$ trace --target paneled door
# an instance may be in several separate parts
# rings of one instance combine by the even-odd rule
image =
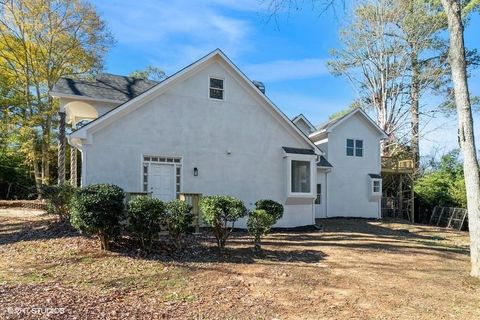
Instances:
[[[151,164],[149,170],[150,191],[152,192],[152,196],[159,199],[163,201],[170,201],[176,198],[175,187],[175,166],[172,164]]]

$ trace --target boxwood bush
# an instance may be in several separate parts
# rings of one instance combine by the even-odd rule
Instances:
[[[284,209],[282,205],[272,200],[258,200],[255,204],[256,206],[256,210],[250,213],[248,219],[247,223],[247,227],[249,232],[254,238],[254,250],[261,250],[261,236],[265,235],[269,232],[271,228],[283,215]]]
[[[167,211],[165,217],[165,221],[167,229],[169,233],[170,238],[172,242],[177,249],[183,249],[184,245],[184,237],[192,221],[192,213],[191,215],[192,206],[186,202],[181,200],[175,199],[177,200],[173,200],[167,204]]]
[[[153,242],[160,231],[162,230],[166,207],[165,203],[158,199],[156,199],[146,196],[134,197],[128,204],[126,212],[126,229],[140,244],[142,249],[147,251],[151,249]]]
[[[274,218],[275,222],[282,218],[284,210],[284,209],[283,205],[272,200],[264,199],[255,202],[256,210],[264,210],[270,215]]]
[[[219,247],[224,247],[227,240],[232,230],[233,230],[235,221],[247,214],[247,210],[242,201],[232,196],[225,196],[216,195],[212,196],[203,197],[200,203],[200,208],[202,212],[205,223],[211,227],[215,236]],[[231,228],[228,227],[228,223],[231,223]]]
[[[95,235],[100,240],[101,250],[109,250],[110,240],[119,235],[120,231],[120,223],[124,208],[124,191],[119,187],[114,185],[104,184],[94,184],[77,190],[75,193],[71,203],[71,215],[70,220],[73,227],[80,231]]]

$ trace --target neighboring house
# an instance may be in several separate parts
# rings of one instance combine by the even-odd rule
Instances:
[[[380,141],[385,135],[363,111],[355,111],[322,127],[316,128],[302,115],[291,121],[268,99],[260,83],[250,80],[218,49],[159,83],[112,75],[103,75],[92,81],[61,79],[50,94],[60,99],[60,111],[66,113],[66,122],[76,128],[81,121],[83,125],[69,135],[69,144],[81,150],[81,184],[110,183],[120,186],[127,192],[151,192],[153,196],[169,202],[181,193],[198,193],[203,195],[226,194],[240,198],[252,210],[257,199],[271,199],[284,204],[285,212],[277,227],[294,227],[314,224],[316,217],[351,216],[379,218],[380,207],[381,181],[378,179],[380,171]],[[238,225],[243,228],[246,222],[242,220]]]

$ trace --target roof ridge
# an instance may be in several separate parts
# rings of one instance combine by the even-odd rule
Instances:
[[[159,81],[137,77],[126,75],[115,74],[108,72],[101,72],[100,75],[107,75],[115,77],[122,78],[132,79],[144,81],[150,82],[159,83]],[[94,78],[96,79],[99,77],[97,76]]]

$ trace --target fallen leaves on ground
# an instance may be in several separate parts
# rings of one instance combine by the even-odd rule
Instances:
[[[164,237],[150,254],[146,254],[133,249],[128,237],[114,247],[114,252],[101,252],[95,239],[81,235],[49,216],[4,216],[0,215],[0,318],[11,319],[311,319],[411,319],[480,319],[480,281],[469,277],[468,234],[461,232],[399,222],[336,219],[322,221],[324,231],[284,232],[273,233],[264,239],[261,253],[252,252],[252,239],[245,232],[235,232],[224,250],[219,250],[209,232],[187,236],[187,250],[175,252]]]

